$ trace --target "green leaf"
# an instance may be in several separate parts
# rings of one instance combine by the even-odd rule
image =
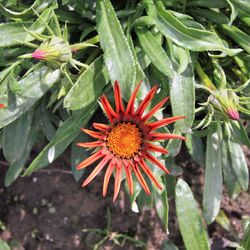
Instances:
[[[225,138],[223,138],[221,142],[221,150],[222,166],[223,174],[225,185],[227,189],[229,194],[233,199],[236,198],[241,190],[241,188],[237,180],[232,167],[232,162],[230,156],[229,150],[228,148],[228,144]]]
[[[240,49],[230,49],[225,47],[222,40],[214,33],[209,31],[192,28],[187,27],[180,21],[172,15],[170,11],[164,9],[163,5],[159,0],[156,4],[156,8],[153,8],[153,1],[147,1],[152,3],[147,9],[148,14],[154,18],[156,22],[156,27],[168,38],[178,45],[182,47],[187,48],[194,51],[215,51],[217,50],[225,52],[229,55],[232,56],[241,51]]]
[[[227,25],[222,25],[220,26],[222,30],[222,31],[230,37],[249,54],[250,54],[250,36],[246,33],[239,29],[238,27],[234,26],[230,26],[230,27]]]
[[[154,65],[154,66],[158,68],[158,70],[169,77],[173,77],[174,70],[173,69],[172,64],[167,54],[156,39],[152,34],[151,32],[146,30],[142,28],[136,28],[136,33],[139,39],[141,45],[145,53],[149,58]]]
[[[4,128],[3,141],[3,152],[6,159],[12,164],[13,164],[18,160],[20,159],[23,154],[28,139],[32,121],[33,116],[33,112],[32,110],[28,112],[27,112],[21,116],[13,122]]]
[[[231,26],[233,22],[237,17],[238,13],[238,3],[233,1],[234,0],[227,0],[227,2],[229,5],[231,9],[230,22],[229,21],[228,26]]]
[[[177,155],[180,151],[182,143],[182,140],[176,139],[170,139],[167,144],[167,147],[166,147],[169,152],[168,157],[173,157]],[[181,135],[181,133],[178,129],[174,129],[173,134],[176,134]]]
[[[210,250],[209,246],[208,237],[200,214],[195,200],[194,199],[191,189],[185,181],[181,179],[179,179],[176,185],[176,189],[175,193],[176,197],[176,208],[177,216],[181,233],[187,250]]]
[[[168,240],[165,240],[163,243],[162,248],[161,246],[161,250],[178,250],[178,247],[174,245],[172,241]]]
[[[104,58],[100,57],[94,61],[80,76],[77,81],[66,96],[64,100],[64,106],[72,110],[80,109],[85,107],[91,103],[95,102],[102,92],[109,79],[107,71],[102,59]]]
[[[216,222],[222,226],[225,230],[229,231],[233,230],[232,229],[230,221],[227,216],[223,210],[220,210],[220,211],[216,218]]]
[[[19,12],[13,11],[6,8],[6,7],[1,4],[0,5],[0,9],[4,15],[8,17],[9,18],[22,18],[26,17],[26,18],[34,13],[33,9],[34,10],[39,13],[48,7],[53,1],[54,0],[37,0],[28,8],[24,8],[23,11]]]
[[[198,6],[210,8],[223,8],[228,6],[227,2],[225,1],[227,0],[209,0],[211,1],[203,0],[189,0],[187,3],[188,6]]]
[[[3,240],[0,238],[0,249],[3,250],[11,250],[11,249],[7,243],[7,242]]]
[[[195,92],[194,73],[192,63],[188,53],[189,63],[184,72],[181,73],[175,72],[173,79],[170,79],[170,98],[172,110],[174,116],[186,116],[186,118],[179,120],[175,123],[176,127],[184,133],[191,131],[191,127],[193,123],[194,119],[195,107]]]
[[[168,232],[168,216],[169,210],[168,199],[168,195],[167,190],[165,187],[163,191],[162,191],[156,188],[154,190],[154,198],[155,206],[157,213],[163,224],[165,231]],[[164,178],[163,185],[166,186],[166,180],[164,176],[161,178]]]
[[[83,174],[85,170],[85,168],[81,170],[77,170],[76,167],[76,166],[89,156],[89,151],[88,151],[84,148],[75,145],[79,142],[85,142],[89,139],[87,135],[81,132],[73,142],[71,148],[71,169],[74,177],[77,182],[79,181]]]
[[[19,159],[14,162],[14,163],[10,165],[7,171],[5,178],[4,183],[6,187],[10,186],[17,178],[21,173],[24,167],[26,162],[28,159],[32,148],[37,138],[39,130],[38,131],[40,119],[40,112],[36,111],[35,117],[33,120],[32,126],[30,130],[27,142],[22,146],[24,149],[23,153],[22,154]]]
[[[90,118],[93,113],[97,107],[97,104],[94,104],[87,106],[83,109],[74,112],[71,117],[70,117],[60,126],[55,135],[50,142],[40,153],[33,161],[27,169],[24,174],[24,176],[29,175],[33,172],[46,166],[57,158],[78,135],[80,131],[80,127],[86,125]]]
[[[0,38],[1,36],[0,43],[0,47],[7,46],[15,45],[18,44],[18,41],[24,41],[27,36],[27,32],[25,30],[23,26],[28,27],[32,24],[27,22],[23,23],[19,22],[20,23],[1,23],[0,26]]]
[[[187,147],[188,151],[190,154],[193,160],[200,165],[205,165],[204,147],[203,143],[200,137],[194,135],[188,134],[186,134],[186,139],[185,143]]]
[[[33,31],[38,33],[42,33],[45,29],[46,28],[45,24],[41,21],[41,19],[37,19],[33,24],[30,22],[9,23],[4,23],[0,24],[0,47],[5,47],[10,46],[17,45],[21,42],[25,42],[23,41],[29,42],[35,40],[32,36],[28,34],[24,27],[26,27],[29,31]],[[43,18],[44,21],[48,23],[52,16],[54,7],[56,6],[51,6],[53,7],[48,8],[41,14],[41,18]]]
[[[12,122],[24,113],[34,105],[53,85],[58,80],[60,75],[60,71],[58,70],[53,71],[46,67],[42,67],[29,74],[19,81],[20,87],[19,93],[14,96],[12,96],[12,100],[7,108],[0,110],[0,128],[5,126]],[[2,95],[5,96],[7,95]]]
[[[214,221],[218,213],[219,213],[222,193],[222,178],[221,151],[220,140],[218,132],[213,132],[210,127],[207,137],[206,160],[205,181],[203,197],[203,211],[206,222],[210,224]]]
[[[54,136],[56,132],[56,130],[51,121],[49,115],[49,111],[44,108],[46,107],[42,108],[40,120],[41,120],[41,128],[43,132],[44,135],[49,142]]]
[[[100,39],[101,46],[104,52],[104,60],[112,82],[118,80],[120,84],[123,95],[126,100],[128,100],[132,91],[134,87],[136,72],[135,64],[133,58],[129,45],[118,20],[115,14],[115,12],[109,0],[99,0],[97,3],[96,19],[97,23],[97,28]]]
[[[248,189],[249,177],[248,167],[247,166],[245,157],[242,149],[240,144],[236,142],[236,137],[235,139],[233,135],[229,140],[228,142],[230,155],[232,163],[232,167],[235,175],[241,187],[245,190],[247,190]]]
[[[250,223],[249,223],[244,233],[243,239],[241,240],[240,245],[240,246],[246,250],[250,249]],[[238,248],[236,249],[238,250]]]
[[[250,141],[246,131],[241,121],[232,121],[231,123],[232,125],[234,136],[237,140],[238,141],[243,144],[249,147],[250,149]]]

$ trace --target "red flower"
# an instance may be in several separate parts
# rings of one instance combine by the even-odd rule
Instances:
[[[0,108],[5,108],[5,105],[4,104],[0,104]]]
[[[110,125],[97,123],[93,123],[93,127],[99,131],[94,131],[86,129],[82,129],[82,131],[97,139],[96,141],[76,144],[81,147],[92,148],[98,148],[96,152],[82,162],[77,167],[78,170],[82,169],[101,159],[101,160],[89,176],[84,182],[82,186],[85,186],[90,183],[103,168],[107,165],[103,185],[103,196],[106,195],[108,184],[113,171],[115,171],[114,196],[113,201],[117,198],[120,188],[122,177],[122,169],[124,168],[129,189],[131,194],[133,193],[133,182],[132,173],[133,171],[137,179],[147,194],[151,194],[149,188],[142,174],[141,169],[159,189],[163,189],[148,166],[147,161],[152,163],[167,173],[170,173],[163,164],[149,152],[159,152],[167,155],[167,150],[152,143],[154,141],[171,139],[175,138],[185,140],[185,137],[179,135],[154,132],[159,128],[176,121],[177,120],[185,118],[184,116],[179,116],[167,118],[159,121],[149,122],[149,119],[162,107],[169,97],[165,98],[151,109],[148,113],[144,114],[147,107],[153,98],[158,86],[152,88],[136,110],[134,107],[134,103],[140,84],[138,84],[131,97],[125,110],[122,100],[118,82],[116,81],[114,85],[114,92],[116,111],[112,107],[104,94],[101,98],[100,101],[108,117]]]

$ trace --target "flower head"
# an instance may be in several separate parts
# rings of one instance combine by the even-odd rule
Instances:
[[[104,178],[103,189],[103,196],[106,195],[108,185],[111,175],[115,170],[114,196],[113,201],[117,198],[119,192],[122,179],[122,170],[124,169],[130,193],[133,194],[133,182],[132,171],[147,194],[151,194],[149,188],[142,174],[142,170],[158,188],[163,189],[155,177],[147,164],[147,160],[152,163],[165,172],[169,173],[166,167],[157,159],[150,152],[159,152],[166,155],[168,151],[162,147],[154,144],[154,141],[164,140],[176,138],[177,139],[185,140],[185,137],[179,135],[156,132],[157,129],[173,122],[186,117],[182,116],[171,117],[158,121],[149,122],[150,118],[161,108],[168,99],[168,97],[165,98],[156,105],[147,113],[144,112],[153,98],[158,86],[153,87],[136,110],[134,106],[134,103],[140,84],[137,85],[128,103],[126,108],[124,107],[118,82],[116,81],[114,85],[114,93],[116,110],[114,110],[111,106],[105,95],[101,96],[100,102],[109,120],[110,124],[93,123],[93,127],[98,131],[83,129],[81,130],[98,140],[91,142],[78,143],[77,146],[88,148],[98,148],[95,152],[77,166],[78,170],[82,169],[101,159],[101,160],[89,176],[84,182],[82,186],[89,184],[102,169],[107,166]]]
[[[5,108],[5,105],[4,104],[0,104],[0,108]]]

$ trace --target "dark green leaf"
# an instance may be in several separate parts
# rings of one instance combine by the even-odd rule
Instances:
[[[89,156],[89,154],[86,149],[75,145],[79,142],[85,142],[89,139],[87,135],[81,132],[73,142],[71,148],[71,167],[73,175],[76,181],[79,181],[83,174],[85,170],[86,169],[78,170],[77,171],[76,166]]]
[[[176,208],[177,216],[181,233],[187,250],[210,250],[209,246],[208,237],[204,227],[202,219],[197,206],[196,201],[195,201],[191,190],[187,183],[183,179],[179,179],[176,185],[176,189],[175,193],[176,197]]]
[[[39,121],[40,117],[38,117],[38,113],[36,113],[34,118],[27,142],[27,143],[22,146],[24,149],[23,153],[19,159],[9,166],[8,170],[6,174],[4,182],[6,187],[10,186],[17,178],[21,173],[25,165],[25,164],[29,157],[30,153],[31,150],[37,138],[39,130],[38,131],[39,125]]]
[[[168,198],[167,190],[165,187],[163,191],[162,191],[156,188],[154,190],[154,198],[155,206],[157,213],[163,224],[165,231],[168,232],[168,215],[169,211]],[[161,177],[164,178],[163,185],[166,186],[166,181],[164,177],[165,176]]]
[[[17,160],[21,159],[21,157],[23,154],[29,135],[30,132],[33,115],[33,111],[32,110],[28,112],[27,112],[21,116],[13,122],[4,128],[3,141],[3,152],[6,159],[12,164],[14,164]]]
[[[37,170],[46,166],[59,156],[67,147],[77,136],[80,132],[80,127],[86,125],[97,106],[97,104],[92,104],[78,111],[76,111],[60,126],[55,135],[50,142],[40,153],[33,161],[23,175],[29,175],[33,172]]]
[[[174,243],[169,240],[165,240],[167,241],[164,241],[162,246],[161,249],[162,250],[178,250],[178,247],[173,244]]]
[[[200,137],[194,135],[188,134],[186,134],[186,140],[185,142],[189,152],[193,160],[200,165],[205,165],[205,163],[204,148],[203,143]]]

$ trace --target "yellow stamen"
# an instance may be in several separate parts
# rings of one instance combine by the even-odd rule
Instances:
[[[134,156],[139,150],[141,146],[142,140],[142,136],[141,138],[142,133],[140,131],[136,126],[136,125],[128,123],[120,123],[115,126],[112,129],[108,134],[107,139],[107,145],[110,151],[111,151],[116,155],[122,158],[129,158]]]

